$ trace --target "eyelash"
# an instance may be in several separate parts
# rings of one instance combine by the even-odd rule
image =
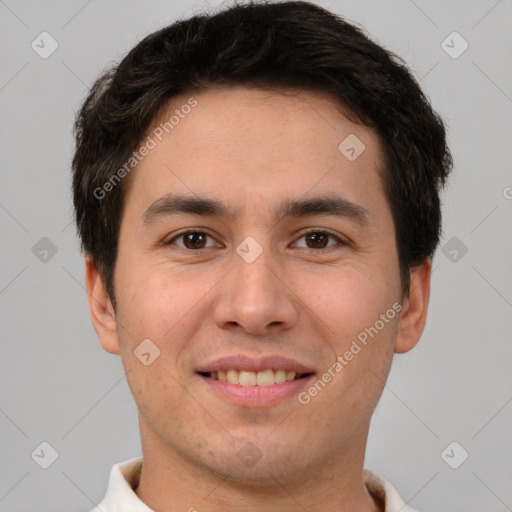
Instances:
[[[345,246],[349,244],[343,240],[338,236],[331,232],[323,229],[314,229],[303,233],[301,235],[297,240],[299,240],[310,234],[319,234],[326,235],[337,240],[340,246]],[[197,230],[187,230],[176,235],[162,244],[165,246],[173,245],[173,242],[189,234],[203,234],[213,239],[215,238],[205,231]],[[201,253],[212,248],[213,247],[209,247],[198,249],[191,249],[178,246],[176,247],[185,252],[190,252]],[[316,252],[339,248],[335,245],[333,246],[328,246],[324,248],[311,248],[303,247],[300,249],[304,249]]]

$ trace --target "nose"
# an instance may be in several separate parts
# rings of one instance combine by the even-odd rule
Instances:
[[[217,296],[214,305],[213,319],[216,326],[223,329],[235,330],[256,336],[266,336],[292,327],[296,324],[298,317],[298,299],[294,294],[284,272],[279,266],[277,261],[271,257],[269,251],[265,250],[256,260],[249,263],[235,253],[233,257],[233,268],[219,284],[217,288]]]

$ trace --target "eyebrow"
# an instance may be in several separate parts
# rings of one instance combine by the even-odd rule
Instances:
[[[362,226],[369,224],[369,214],[365,208],[340,196],[327,195],[308,199],[287,199],[277,209],[275,215],[277,222],[287,218],[297,218],[314,215],[326,215],[347,218]],[[216,216],[234,220],[236,213],[232,211],[223,203],[214,199],[176,194],[168,194],[157,200],[149,206],[142,216],[142,225],[147,227],[159,219],[178,214],[190,214],[211,217]]]

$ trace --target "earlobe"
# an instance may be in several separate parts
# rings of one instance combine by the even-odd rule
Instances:
[[[410,280],[409,297],[404,300],[394,352],[397,353],[404,353],[409,351],[417,345],[425,326],[430,295],[431,265],[431,260],[426,258],[425,262],[410,269]]]
[[[87,254],[85,261],[86,286],[89,311],[92,323],[102,347],[108,352],[114,354],[120,354],[119,341],[117,331],[117,325],[116,316],[109,297],[100,274],[96,265],[91,256]]]

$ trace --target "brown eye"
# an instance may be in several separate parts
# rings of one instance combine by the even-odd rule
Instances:
[[[346,245],[338,236],[326,231],[319,231],[311,231],[302,235],[299,240],[305,239],[305,245],[298,245],[302,248],[313,249],[323,249],[332,247],[338,245]],[[336,243],[330,243],[329,241],[331,239]]]
[[[214,241],[212,237],[205,232],[197,231],[188,231],[180,234],[169,240],[165,245],[176,245],[182,249],[195,250],[200,250],[217,245],[215,243],[207,245],[209,237],[213,241]]]
[[[329,235],[328,235],[324,233],[313,233],[305,235],[305,236],[307,243],[311,244],[309,248],[325,248],[328,242]]]
[[[185,246],[190,249],[199,249],[204,247],[205,242],[206,238],[203,233],[191,233],[182,235],[184,242]]]

